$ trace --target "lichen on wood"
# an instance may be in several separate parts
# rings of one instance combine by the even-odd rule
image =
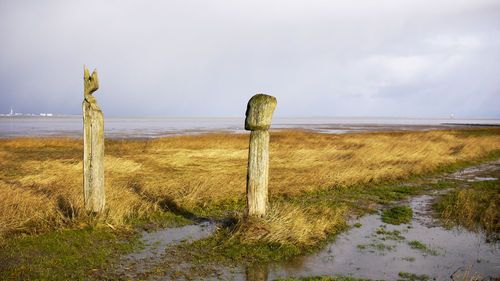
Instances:
[[[263,94],[257,94],[252,97],[249,101],[247,106],[245,124],[245,130],[268,130],[270,126],[273,113],[277,103],[277,101],[275,97]]]
[[[99,87],[99,83],[96,70],[90,75],[86,66],[84,66],[84,100],[82,105],[84,129],[84,159],[83,163],[84,187],[83,189],[85,210],[99,214],[104,210],[105,206],[104,173],[104,121],[103,114],[97,104],[97,100],[92,95]]]

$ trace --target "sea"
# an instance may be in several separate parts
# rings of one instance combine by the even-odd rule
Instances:
[[[277,117],[272,119],[271,131],[290,130],[302,130],[321,133],[336,134],[393,131],[422,131],[442,129],[461,129],[500,126],[500,119],[469,119],[447,118],[355,118],[351,117],[305,118],[281,118]],[[105,138],[114,139],[144,139],[165,137],[181,135],[188,135],[214,133],[227,133],[231,134],[244,133],[244,118],[184,118],[162,117],[105,117]],[[0,138],[33,137],[57,137],[82,138],[83,130],[83,116],[75,115],[53,116],[0,116]]]

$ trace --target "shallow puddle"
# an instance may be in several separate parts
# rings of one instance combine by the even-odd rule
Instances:
[[[416,216],[410,223],[397,226],[383,223],[380,219],[380,215],[370,215],[363,217],[358,221],[362,225],[358,228],[354,228],[338,236],[336,240],[319,253],[299,259],[291,264],[273,265],[269,268],[269,280],[281,277],[296,277],[316,275],[334,275],[339,274],[361,278],[381,279],[392,280],[400,278],[399,272],[407,272],[427,275],[432,279],[446,280],[455,272],[471,266],[471,272],[480,272],[483,277],[500,275],[500,244],[486,244],[484,234],[455,229],[448,230],[442,227],[428,227],[429,220],[421,218],[416,211]],[[417,197],[417,202],[424,202],[425,198]]]
[[[114,269],[113,274],[118,274],[121,278],[129,280],[136,279],[137,276],[145,273],[151,270],[151,266],[162,262],[163,255],[168,248],[176,244],[197,240],[210,236],[216,231],[217,222],[211,221],[203,221],[198,224],[182,226],[183,227],[161,229],[161,230],[150,232],[145,231],[141,233],[140,241],[143,243],[143,248],[138,251],[122,257],[119,262],[120,266]]]
[[[157,256],[164,251],[165,247],[186,242],[197,240],[210,236],[216,231],[216,223],[212,221],[205,221],[198,224],[182,226],[183,227],[161,229],[161,230],[150,232],[143,232],[140,239],[144,244],[144,248],[137,252],[130,254],[125,258],[134,259],[150,258]]]

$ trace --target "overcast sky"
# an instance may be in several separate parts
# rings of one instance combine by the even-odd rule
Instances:
[[[0,0],[0,113],[7,113],[12,105],[17,112],[30,113],[46,112],[80,114],[83,97],[83,65],[97,69],[101,88],[94,94],[105,116],[208,116],[236,117],[244,116],[247,100],[256,93],[266,93],[277,97],[278,103],[275,116],[288,117],[350,116],[365,117],[448,117],[452,112],[457,117],[500,117],[500,0],[360,0],[342,1],[326,0],[240,1],[236,0],[100,1],[40,1]]]

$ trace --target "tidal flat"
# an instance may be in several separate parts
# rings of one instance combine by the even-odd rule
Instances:
[[[349,235],[349,224],[358,217],[369,218],[374,213],[426,190],[425,179],[500,158],[500,128],[485,129],[331,135],[299,131],[272,132],[270,146],[270,211],[268,217],[253,221],[244,220],[246,165],[248,150],[248,134],[212,134],[163,138],[151,140],[106,140],[105,147],[106,212],[98,218],[83,212],[82,177],[82,140],[55,138],[20,138],[0,140],[0,189],[4,196],[0,208],[0,233],[2,237],[0,259],[0,277],[7,279],[104,279],[131,278],[189,279],[214,278],[261,265],[295,260],[306,255],[323,251],[338,234]],[[167,227],[195,224],[200,220],[220,222],[211,236],[200,240],[181,238],[171,252],[158,244],[156,248],[162,257],[173,256],[188,268],[178,268],[174,262],[142,264],[140,270],[123,263],[123,257],[152,246],[139,238],[142,230],[153,231]],[[429,185],[435,189],[455,187],[452,180],[437,181]],[[358,243],[367,249],[373,243]],[[450,223],[453,217],[451,213],[447,218]],[[407,260],[419,258],[408,255]],[[282,275],[272,275],[268,278],[276,278]]]

